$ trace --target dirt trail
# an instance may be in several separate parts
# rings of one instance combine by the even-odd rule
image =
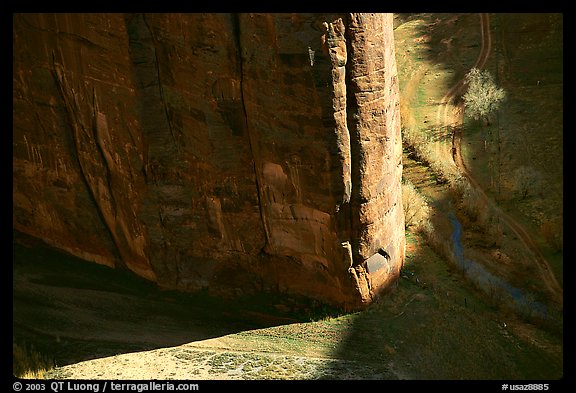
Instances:
[[[457,127],[461,129],[462,122],[463,108],[461,101],[455,105],[451,103],[460,95],[465,83],[465,79],[460,79],[444,96],[441,101],[437,113],[438,124],[444,124],[445,127]],[[491,37],[489,23],[489,14],[480,14],[481,22],[481,40],[482,38],[481,50],[475,63],[472,68],[483,68],[489,56],[491,49]]]
[[[493,208],[501,218],[503,223],[508,227],[531,253],[538,268],[542,279],[556,303],[563,307],[563,290],[556,278],[548,262],[532,238],[522,226],[510,216],[504,212],[488,197],[483,189],[467,168],[462,157],[461,150],[463,115],[463,102],[459,101],[455,105],[451,105],[461,92],[464,85],[464,78],[451,88],[443,98],[437,115],[443,122],[445,130],[454,129],[452,141],[452,157],[456,165],[467,178],[472,186],[478,191],[484,203]],[[490,54],[492,44],[490,30],[490,20],[488,14],[480,14],[482,43],[480,53],[474,65],[477,68],[483,68]]]

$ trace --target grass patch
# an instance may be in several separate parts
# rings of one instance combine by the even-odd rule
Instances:
[[[31,344],[23,342],[18,343],[13,338],[13,375],[19,378],[28,379],[43,379],[44,374],[55,367],[55,363],[50,357],[45,355],[40,352]]]

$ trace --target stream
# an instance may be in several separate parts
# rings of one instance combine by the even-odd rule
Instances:
[[[494,291],[502,291],[511,297],[513,301],[513,308],[517,310],[527,311],[531,315],[546,319],[548,318],[548,308],[543,304],[534,300],[534,297],[511,285],[502,278],[494,275],[488,271],[480,264],[464,257],[464,250],[461,241],[462,225],[451,211],[448,216],[453,226],[452,239],[455,259],[458,266],[464,273],[467,278],[477,283],[480,288],[489,294]]]

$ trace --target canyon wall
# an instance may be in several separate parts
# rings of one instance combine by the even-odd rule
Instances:
[[[397,278],[404,259],[404,223],[400,184],[402,171],[399,102],[391,14],[13,14],[13,229],[44,240],[48,244],[87,260],[129,270],[166,288],[193,291],[206,289],[213,295],[231,297],[268,291],[309,297],[349,310],[362,308]]]

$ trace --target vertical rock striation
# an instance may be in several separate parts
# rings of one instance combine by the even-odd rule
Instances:
[[[404,216],[401,199],[402,155],[399,109],[399,97],[393,35],[393,21],[390,14],[352,14],[348,16],[347,30],[349,67],[347,77],[348,112],[347,119],[351,142],[352,156],[352,181],[353,185],[351,198],[353,251],[355,260],[367,262],[359,270],[367,269],[369,274],[369,286],[376,288],[385,286],[398,274],[404,259],[405,244],[404,231]]]
[[[404,258],[404,230],[401,200],[401,139],[391,14],[14,14],[13,55],[13,172],[14,228],[85,259],[130,270],[162,286],[188,291],[207,289],[216,296],[235,296],[265,291],[302,295],[352,310],[363,306],[397,277]]]

